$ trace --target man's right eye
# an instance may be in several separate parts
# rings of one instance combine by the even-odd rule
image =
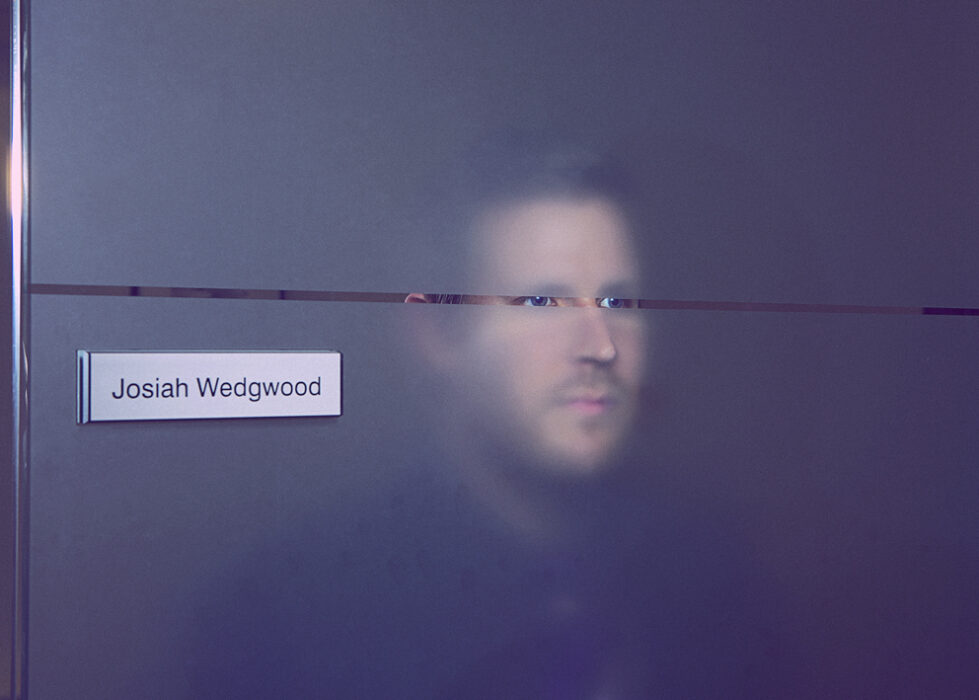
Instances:
[[[525,297],[519,297],[514,303],[518,305],[537,307],[552,306],[556,306],[557,304],[556,300],[552,297],[546,296],[527,296]]]

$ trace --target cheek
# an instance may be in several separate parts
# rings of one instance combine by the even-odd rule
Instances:
[[[638,386],[642,381],[645,374],[648,330],[645,324],[640,320],[627,319],[622,321],[613,331],[614,340],[618,354],[617,365],[617,373],[629,386]]]
[[[544,314],[523,313],[524,309],[498,309],[501,313],[489,323],[483,324],[475,338],[481,355],[494,359],[499,365],[517,365],[532,364],[536,361],[553,354],[557,336],[555,323]]]
[[[521,313],[522,309],[501,309],[509,312],[509,318],[501,318],[481,326],[478,333],[474,335],[469,357],[481,379],[481,389],[507,403],[510,409],[533,403],[552,382],[555,370],[555,344],[557,335],[554,331],[553,325]]]

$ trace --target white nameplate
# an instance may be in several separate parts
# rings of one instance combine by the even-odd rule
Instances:
[[[112,421],[321,416],[341,415],[341,354],[333,351],[149,352],[104,352],[78,350],[77,355],[77,423]]]

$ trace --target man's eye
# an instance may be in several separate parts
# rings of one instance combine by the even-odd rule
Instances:
[[[605,297],[597,300],[599,306],[603,308],[616,309],[628,308],[632,306],[632,300],[623,298],[609,297]]]
[[[537,307],[552,306],[556,306],[556,301],[553,297],[543,296],[530,296],[526,297],[520,297],[516,302],[521,305]]]

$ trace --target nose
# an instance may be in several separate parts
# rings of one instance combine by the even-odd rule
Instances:
[[[577,358],[583,361],[605,364],[613,362],[617,356],[617,349],[607,321],[608,312],[595,306],[574,309],[574,313],[577,317],[578,332],[577,343],[575,350]]]

